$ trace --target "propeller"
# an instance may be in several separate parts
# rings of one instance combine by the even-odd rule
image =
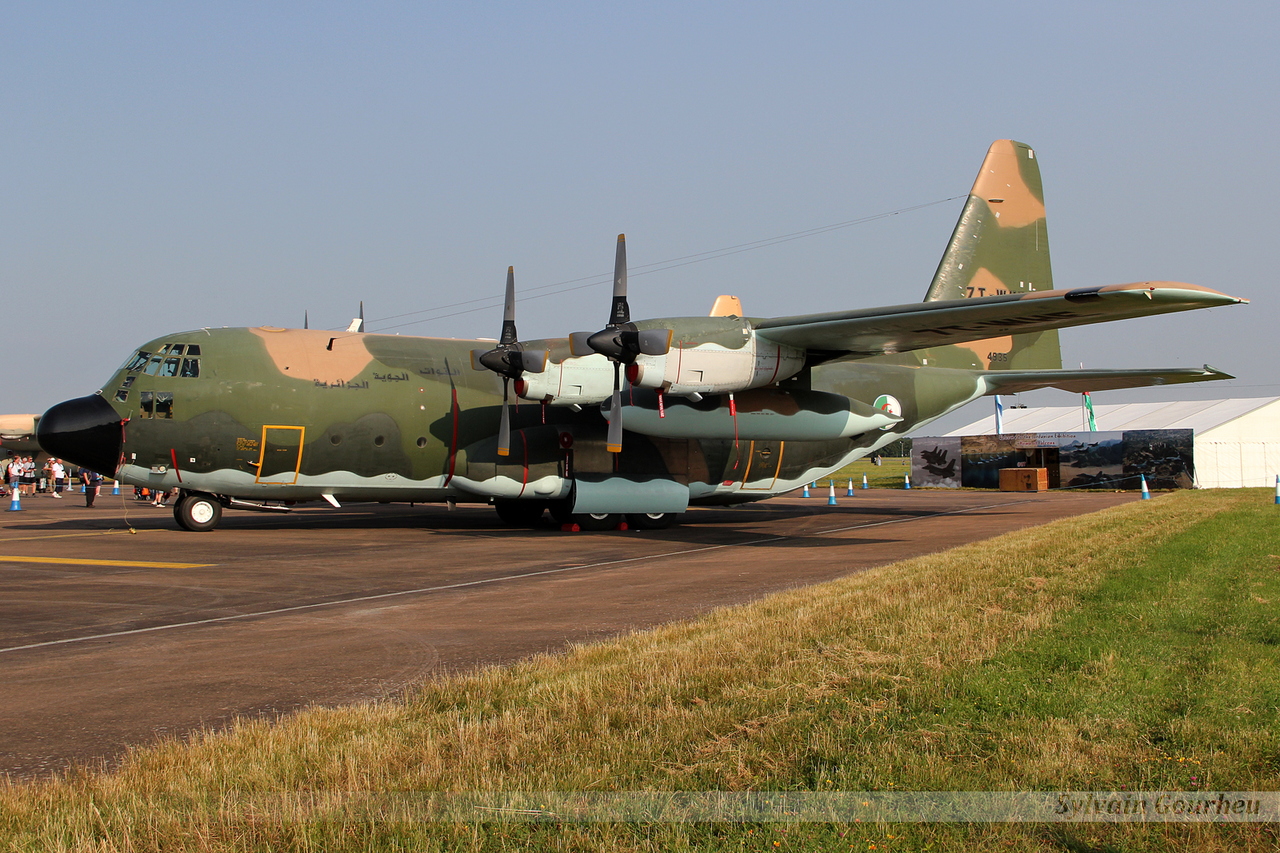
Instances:
[[[473,360],[483,367],[500,375],[503,383],[503,400],[498,439],[498,456],[508,456],[510,451],[510,427],[509,394],[511,380],[519,380],[525,371],[540,372],[545,368],[546,354],[542,352],[526,352],[518,340],[515,319],[515,292],[513,267],[508,267],[502,328],[497,346],[487,351],[473,350]]]
[[[621,452],[622,432],[621,380],[623,366],[632,364],[638,355],[662,355],[669,351],[672,331],[668,329],[655,329],[639,330],[631,323],[627,292],[627,269],[625,235],[619,233],[616,248],[613,296],[608,322],[604,329],[594,333],[573,333],[570,337],[570,349],[576,356],[599,352],[614,363],[614,376],[607,444],[607,450],[614,453]]]

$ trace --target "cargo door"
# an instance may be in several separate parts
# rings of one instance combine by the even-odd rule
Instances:
[[[296,483],[300,469],[305,427],[295,426],[268,425],[263,427],[260,456],[257,465],[258,470],[255,482],[263,484],[280,485],[292,485]]]

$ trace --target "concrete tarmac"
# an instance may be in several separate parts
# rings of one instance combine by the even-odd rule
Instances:
[[[332,705],[392,696],[436,675],[512,660],[700,614],[793,587],[825,581],[878,565],[1133,500],[1134,493],[1008,493],[940,490],[862,490],[829,508],[823,492],[808,499],[792,496],[734,509],[693,509],[680,526],[657,532],[562,533],[550,524],[534,531],[506,528],[489,507],[378,505],[303,508],[287,516],[228,511],[216,532],[180,531],[170,512],[133,499],[103,494],[91,510],[80,495],[27,497],[20,512],[0,514],[0,771],[21,780],[77,765],[116,762],[131,747],[248,717],[275,717],[312,705]]]

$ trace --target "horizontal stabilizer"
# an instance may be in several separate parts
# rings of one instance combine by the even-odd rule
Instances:
[[[983,376],[987,394],[1011,394],[1043,388],[1053,388],[1076,393],[1231,379],[1236,377],[1206,365],[1202,368],[1150,369],[1125,370],[1121,369],[1071,370],[986,371]]]
[[[1247,302],[1205,287],[1177,282],[1141,282],[1071,290],[1057,290],[919,303],[881,308],[759,320],[755,326],[760,336],[776,343],[809,350],[811,361],[820,362],[840,358],[864,358],[1016,334],[1032,333],[1079,325]]]

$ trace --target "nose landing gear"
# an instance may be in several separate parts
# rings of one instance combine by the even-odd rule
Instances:
[[[213,496],[200,493],[184,493],[174,506],[174,517],[179,526],[188,531],[207,531],[215,529],[219,524],[222,513],[222,504]]]

